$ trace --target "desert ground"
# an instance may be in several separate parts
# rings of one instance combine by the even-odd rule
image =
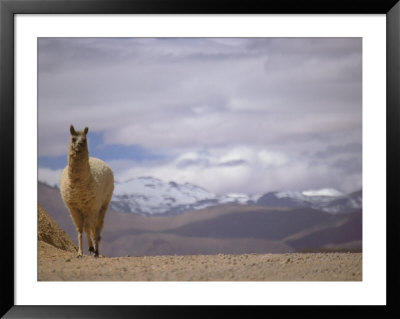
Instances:
[[[98,258],[87,256],[77,259],[75,253],[61,250],[44,242],[39,242],[38,281],[44,281],[358,281],[362,280],[362,253],[301,253],[280,254],[204,255],[178,256],[126,257]]]
[[[276,254],[227,254],[205,255],[183,255],[106,257],[102,256],[98,258],[88,255],[81,258],[76,257],[76,246],[68,236],[39,205],[38,212],[38,281],[45,281],[362,281],[362,253],[331,252],[327,253],[298,253]]]

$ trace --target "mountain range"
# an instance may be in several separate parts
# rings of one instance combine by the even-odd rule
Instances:
[[[115,187],[114,194],[110,207],[116,211],[130,213],[135,213],[146,216],[154,215],[174,215],[188,211],[201,209],[223,204],[232,203],[246,205],[255,205],[267,207],[280,207],[303,208],[307,207],[324,211],[333,214],[354,212],[362,207],[362,190],[346,195],[345,195],[333,189],[327,189],[318,191],[312,194],[306,191],[289,191],[271,192],[261,195],[253,195],[233,193],[229,194],[219,195],[214,194],[198,186],[189,183],[181,184],[173,182],[165,182],[152,177],[139,177],[123,182],[116,182]]]
[[[346,195],[333,190],[326,190],[315,192],[270,192],[260,196],[253,196],[242,194],[215,195],[197,186],[190,184],[165,183],[157,179],[146,177],[115,184],[114,196],[105,220],[105,225],[102,233],[101,252],[107,256],[138,256],[203,254],[282,253],[297,251],[362,250],[362,191]],[[77,243],[77,234],[71,218],[61,198],[59,189],[38,181],[38,202],[71,238]]]
[[[252,201],[256,197],[243,194],[230,194],[218,196],[196,185],[188,183],[183,184],[179,184],[173,181],[167,182],[151,177],[138,177],[122,183],[117,181],[115,184],[114,195],[111,204],[111,209],[122,212],[131,213],[135,213],[146,216],[154,215],[174,215],[188,211],[197,210],[216,205],[230,203],[237,203],[246,204]]]

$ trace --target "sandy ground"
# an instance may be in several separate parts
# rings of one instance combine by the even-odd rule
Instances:
[[[362,253],[298,253],[282,254],[204,255],[182,256],[128,257],[96,258],[86,255],[81,258],[76,258],[76,253],[57,248],[43,241],[38,241],[38,281],[45,281],[362,281]]]

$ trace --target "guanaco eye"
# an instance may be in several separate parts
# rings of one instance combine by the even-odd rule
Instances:
[[[73,137],[72,140],[74,142],[76,142],[76,137]]]

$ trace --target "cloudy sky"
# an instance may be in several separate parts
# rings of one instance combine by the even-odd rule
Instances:
[[[233,192],[258,194],[276,190],[313,190],[323,188],[335,188],[343,193],[361,189],[362,183],[362,38],[75,38],[39,38],[38,43],[38,125],[39,179],[52,184],[57,183],[62,168],[66,165],[70,123],[80,130],[89,126],[89,154],[107,161],[113,169],[117,182],[141,176],[153,176],[165,181],[188,182],[196,184],[218,194]]]

